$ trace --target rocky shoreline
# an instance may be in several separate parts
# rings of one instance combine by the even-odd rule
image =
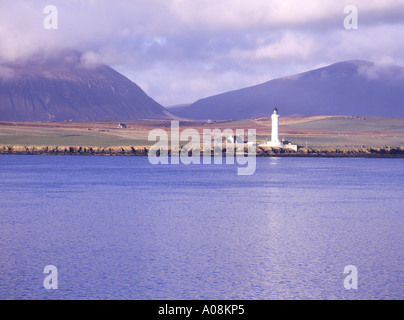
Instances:
[[[257,157],[355,157],[378,158],[404,158],[404,147],[382,147],[378,148],[374,147],[325,147],[299,148],[297,152],[277,148],[257,147]],[[0,145],[0,154],[29,155],[65,155],[108,156],[147,156],[149,152],[150,146],[112,146],[108,147],[86,146],[32,146],[10,145]],[[223,149],[223,155],[225,155],[226,149]]]

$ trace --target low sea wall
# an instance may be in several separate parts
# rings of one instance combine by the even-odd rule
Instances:
[[[299,148],[297,152],[292,150],[266,147],[257,147],[256,152],[257,157],[359,157],[382,158],[404,158],[404,147],[382,147],[378,148],[372,147],[325,147]],[[11,145],[0,145],[0,154],[40,155],[66,155],[123,156],[147,156],[151,146],[112,146],[108,147],[86,146],[33,146]],[[227,153],[225,147],[222,151],[224,156]],[[247,154],[247,147],[244,152]],[[169,148],[169,154],[172,152]],[[212,148],[212,155],[214,155]]]

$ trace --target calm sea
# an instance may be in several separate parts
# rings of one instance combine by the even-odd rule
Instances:
[[[26,156],[2,155],[0,159],[0,299],[404,299],[404,159],[390,159],[258,158],[256,174],[250,176],[237,176],[237,165],[182,165],[152,166],[144,157]],[[45,278],[44,269],[49,264],[58,268],[58,290],[45,290],[43,283]],[[358,290],[344,289],[344,266],[354,265],[358,271]]]

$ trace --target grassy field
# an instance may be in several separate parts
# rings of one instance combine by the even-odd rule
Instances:
[[[126,129],[118,128],[119,122],[74,122],[52,123],[32,123],[0,122],[0,145],[21,145],[25,146],[34,145],[41,146],[45,145],[80,146],[97,146],[101,147],[114,146],[147,146],[155,143],[148,141],[148,134],[152,129],[160,128],[170,132],[170,121],[128,121]],[[320,146],[366,146],[377,147],[386,146],[399,147],[404,146],[404,118],[342,117],[324,117],[280,117],[280,137],[300,146],[307,145],[311,147]],[[189,121],[180,123],[180,129],[193,128],[202,133],[204,129],[245,129],[257,129],[257,140],[262,141],[271,138],[271,118],[262,118],[233,121],[224,121],[211,123],[195,122]]]
[[[331,117],[306,117],[286,118],[280,119],[280,138],[284,138],[300,146],[337,146],[369,146],[373,147],[388,146],[400,147],[404,145],[404,118],[398,118],[354,117],[335,116]],[[259,119],[255,121],[270,127],[270,119]]]

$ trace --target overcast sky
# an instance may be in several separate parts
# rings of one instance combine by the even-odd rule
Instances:
[[[35,53],[65,48],[80,50],[88,61],[107,63],[139,85],[153,98],[165,106],[193,102],[203,97],[260,83],[279,77],[294,74],[340,61],[356,59],[369,60],[382,64],[396,64],[404,66],[404,0],[288,0],[88,0],[40,1],[0,0],[0,62],[26,58]],[[46,30],[42,24],[46,16],[43,11],[46,5],[55,5],[58,10],[58,30]],[[358,8],[359,30],[346,30],[343,23],[347,15],[343,9],[348,5],[354,5]]]

